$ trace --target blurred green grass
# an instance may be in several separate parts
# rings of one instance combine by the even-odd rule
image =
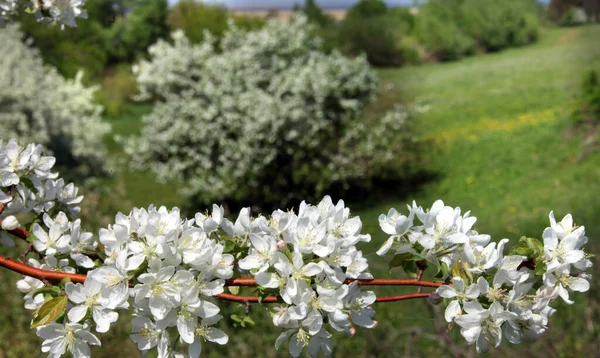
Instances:
[[[401,275],[401,271],[388,273],[386,262],[372,255],[385,238],[378,228],[377,216],[392,207],[405,211],[405,205],[413,200],[427,208],[439,197],[449,205],[469,210],[478,218],[476,229],[498,240],[505,237],[515,240],[523,235],[538,237],[547,225],[547,214],[554,209],[558,218],[570,212],[578,224],[585,224],[590,242],[589,251],[598,250],[600,230],[600,153],[583,156],[585,139],[581,135],[567,136],[570,126],[569,116],[573,108],[583,73],[591,68],[600,70],[600,25],[563,29],[545,29],[541,41],[534,45],[470,58],[458,62],[378,71],[384,85],[393,84],[393,96],[399,101],[425,100],[432,105],[432,109],[420,117],[420,130],[431,144],[426,154],[424,169],[435,174],[436,179],[424,182],[408,195],[393,192],[383,198],[348,203],[354,215],[360,215],[364,224],[363,232],[372,233],[372,243],[360,247],[370,259],[371,270],[375,276]],[[361,330],[351,339],[336,335],[334,357],[377,357],[473,356],[475,347],[467,347],[455,328],[450,339],[445,339],[446,325],[433,317],[436,310],[420,300],[376,305],[379,326],[374,330]],[[507,342],[489,356],[577,357],[597,355],[600,350],[599,334],[600,305],[597,285],[593,282],[588,294],[575,294],[576,305],[557,304],[558,312],[551,320],[549,330],[537,343],[512,346]],[[119,145],[111,138],[106,140],[113,158],[120,160],[113,177],[100,183],[101,190],[87,191],[85,214],[96,226],[108,224],[116,211],[128,212],[133,206],[147,206],[151,203],[170,206],[184,206],[186,199],[175,192],[176,183],[159,184],[151,173],[137,173],[125,169],[126,158]],[[33,357],[39,355],[40,342],[28,328],[30,313],[23,309],[20,294],[14,292],[15,273],[0,272],[4,279],[0,288],[0,302],[5,309],[0,319],[0,357]],[[263,307],[254,306],[251,316],[257,324],[254,328],[234,331],[227,321],[224,328],[232,336],[226,348],[205,344],[204,357],[288,357],[285,346],[277,353],[273,346],[277,333]],[[117,331],[103,336],[103,349],[94,349],[95,357],[126,357],[139,355],[125,333],[128,326],[120,325]],[[146,105],[128,105],[120,115],[108,118],[115,134],[128,135],[140,133],[140,116],[152,109]],[[408,292],[408,289],[376,289],[380,295]],[[243,312],[244,307],[222,304],[228,313]],[[0,252],[18,256],[18,251],[0,248]],[[598,275],[600,262],[596,257],[594,271]]]

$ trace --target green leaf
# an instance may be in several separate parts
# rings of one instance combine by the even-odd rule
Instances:
[[[55,321],[63,312],[67,304],[68,300],[66,296],[59,296],[61,297],[56,297],[46,302],[36,311],[35,316],[30,327],[33,328],[45,325]]]
[[[44,295],[48,294],[52,297],[62,296],[61,292],[60,288],[59,288],[55,286],[45,286],[38,289],[36,290],[32,296],[33,297],[34,297],[39,294],[44,294]]]
[[[238,295],[240,291],[240,287],[236,286],[232,286],[228,287],[229,292],[235,295]]]
[[[412,278],[416,278],[418,273],[419,269],[415,261],[409,260],[408,260],[403,263],[402,267],[405,272],[408,276]]]
[[[30,179],[26,177],[21,177],[20,180],[19,184],[24,187],[30,190],[34,190],[35,189],[35,185],[33,183]]]
[[[236,322],[241,323],[243,320],[239,315],[233,314],[230,316],[232,320]]]
[[[224,250],[223,251],[224,253],[228,253],[232,251],[233,251],[236,246],[236,244],[235,242],[231,240],[227,240],[225,244]]]
[[[388,265],[390,270],[395,267],[399,267],[403,266],[406,261],[410,260],[413,255],[409,253],[402,253],[404,254],[399,254],[395,255]]]
[[[35,241],[39,241],[39,239],[32,233],[27,236],[26,241],[30,243],[34,243]]]
[[[440,278],[440,279],[448,277],[450,274],[450,269],[447,263],[443,262],[442,262],[440,266],[439,265],[438,270],[436,273],[434,277],[436,278]]]

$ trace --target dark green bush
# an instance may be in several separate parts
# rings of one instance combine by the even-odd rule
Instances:
[[[168,4],[166,0],[146,0],[142,1],[134,1],[128,9],[127,14],[117,17],[114,22],[107,30],[107,49],[109,52],[109,63],[127,62],[131,63],[145,53],[147,48],[161,38],[168,37],[169,31],[166,23],[166,19],[168,12]]]
[[[166,21],[171,31],[181,29],[192,43],[198,43],[203,40],[205,31],[209,31],[211,34],[220,38],[228,27],[228,22],[231,18],[237,27],[248,30],[256,29],[264,26],[264,20],[254,17],[230,14],[225,7],[204,4],[193,0],[181,0],[171,9]]]
[[[397,66],[401,65],[405,62],[403,54],[398,46],[399,40],[390,25],[390,19],[384,15],[380,16],[367,18],[348,18],[344,20],[339,30],[339,37],[340,45],[345,53],[352,55],[357,55],[365,53],[370,64],[377,66]]]
[[[586,123],[596,124],[600,122],[600,80],[597,72],[592,70],[585,74],[581,86],[581,96],[577,107],[573,115],[574,120],[578,123]]]
[[[419,41],[429,50],[434,59],[445,60],[453,60],[480,50],[487,51],[498,51],[508,47],[524,45],[537,40],[540,23],[538,13],[538,9],[533,1],[529,0],[431,0],[422,6],[416,20],[414,32]]]
[[[388,13],[388,9],[386,3],[381,0],[361,0],[349,9],[346,15],[346,19],[363,19],[368,18],[379,17]]]
[[[415,36],[428,52],[433,60],[444,61],[455,60],[475,52],[477,48],[475,40],[469,36],[456,25],[455,20],[456,12],[445,5],[443,1],[433,0],[424,5],[416,19],[414,32]]]

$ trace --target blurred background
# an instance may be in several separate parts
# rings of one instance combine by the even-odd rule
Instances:
[[[375,277],[404,277],[400,268],[389,271],[386,261],[373,254],[387,237],[378,227],[377,216],[395,206],[401,213],[412,200],[427,208],[438,198],[477,217],[476,229],[497,241],[503,238],[540,237],[552,209],[559,219],[571,212],[577,225],[585,225],[591,253],[600,250],[600,138],[600,0],[481,0],[362,1],[315,0],[298,1],[87,0],[88,20],[77,19],[78,28],[50,28],[24,13],[7,29],[0,29],[0,139],[13,138],[45,144],[57,158],[60,174],[77,183],[84,196],[82,219],[89,232],[112,223],[116,213],[154,204],[180,207],[191,217],[214,202],[223,203],[232,217],[245,205],[267,213],[276,208],[293,208],[304,198],[315,202],[326,193],[344,201],[363,221],[363,233],[371,233],[373,242],[360,246]],[[443,309],[418,300],[376,305],[378,328],[359,331],[353,338],[335,336],[335,357],[375,357],[476,356],[475,347],[467,346],[457,329],[450,330],[443,318]],[[574,294],[575,305],[558,304],[547,331],[536,343],[513,346],[506,341],[488,356],[571,357],[600,357],[600,295],[596,279],[587,294]],[[241,327],[231,316],[245,313],[242,305],[222,303],[225,319],[220,327],[231,336],[228,346],[204,345],[205,357],[288,357],[287,349],[274,350],[277,331],[264,307],[253,306],[249,315],[255,323]],[[4,270],[0,272],[0,357],[41,357],[39,340],[29,326],[31,317],[14,285],[20,276]],[[102,336],[103,348],[93,350],[94,357],[136,357],[141,355],[129,339],[127,322]],[[0,248],[0,253],[16,258],[25,248]],[[377,289],[376,294],[407,293],[407,289]],[[594,257],[594,273],[600,273],[600,259]],[[248,130],[257,132],[256,142],[249,138]],[[294,20],[299,13],[305,20]]]

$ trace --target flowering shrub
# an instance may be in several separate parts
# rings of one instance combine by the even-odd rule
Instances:
[[[542,234],[543,241],[524,237],[504,256],[504,246],[510,240],[504,239],[497,243],[491,241],[490,235],[480,234],[472,229],[476,219],[467,212],[462,216],[460,208],[451,208],[438,199],[429,210],[424,210],[413,203],[408,216],[401,215],[394,209],[379,217],[380,226],[390,237],[377,253],[382,256],[390,250],[395,254],[390,267],[402,266],[407,272],[414,272],[418,264],[434,267],[437,271],[436,276],[449,283],[437,289],[436,294],[446,302],[445,318],[447,322],[457,324],[469,344],[475,343],[478,352],[488,351],[491,346],[498,347],[504,336],[510,343],[517,344],[522,341],[534,339],[547,329],[548,319],[556,310],[550,306],[551,302],[560,297],[568,304],[574,303],[569,298],[570,291],[588,292],[590,276],[586,271],[593,266],[589,255],[581,249],[588,242],[584,227],[575,226],[570,213],[558,223],[551,211],[550,216],[550,225]],[[414,225],[415,216],[422,225]]]
[[[349,155],[340,151],[339,143],[346,129],[363,107],[376,94],[377,78],[363,57],[349,59],[336,52],[328,55],[320,52],[320,41],[312,36],[305,18],[299,17],[288,25],[273,20],[260,30],[245,32],[232,25],[217,45],[209,34],[201,43],[193,46],[181,31],[173,34],[173,44],[161,40],[149,49],[151,61],[142,61],[135,69],[142,98],[155,97],[163,99],[144,120],[145,126],[140,137],[128,142],[126,148],[136,167],[149,167],[162,179],[176,179],[184,182],[182,190],[204,202],[227,199],[287,203],[293,196],[312,197],[319,195],[335,180],[345,181],[337,173],[339,169],[331,157]]]
[[[587,292],[590,276],[585,272],[593,265],[583,247],[587,241],[584,228],[575,226],[570,214],[558,223],[550,213],[550,226],[542,233],[543,241],[526,237],[505,256],[504,249],[507,239],[491,244],[490,237],[472,230],[477,219],[437,200],[428,211],[413,203],[407,217],[393,209],[379,217],[381,229],[390,236],[377,253],[395,252],[389,267],[400,266],[418,276],[413,280],[376,280],[369,275],[367,260],[355,244],[370,241],[370,235],[361,233],[361,218],[351,216],[343,201],[334,204],[327,196],[316,206],[302,202],[297,213],[276,210],[268,217],[251,217],[249,208],[243,208],[234,222],[225,218],[223,207],[213,205],[211,213],[197,213],[193,219],[182,218],[178,209],[155,208],[134,209],[127,215],[117,213],[114,224],[100,230],[98,236],[82,231],[81,222],[76,216],[81,199],[74,184],[67,185],[51,171],[55,158],[43,155],[41,146],[32,144],[22,147],[13,140],[0,144],[0,243],[13,246],[15,237],[31,243],[23,258],[33,251],[40,259],[29,259],[29,265],[0,256],[0,266],[27,275],[16,286],[25,296],[25,308],[35,311],[32,326],[43,340],[42,350],[57,358],[70,351],[74,357],[90,357],[89,345],[101,345],[94,331],[105,334],[119,317],[118,310],[133,309],[131,338],[142,352],[156,348],[160,357],[199,357],[204,343],[226,344],[230,338],[215,325],[221,320],[215,298],[246,303],[274,303],[273,324],[284,330],[275,342],[276,349],[287,341],[290,354],[297,358],[306,347],[310,356],[332,355],[331,329],[353,335],[358,327],[375,328],[373,303],[428,297],[433,302],[446,301],[446,321],[456,323],[469,344],[475,343],[479,353],[500,345],[503,336],[513,344],[542,334],[547,328],[548,318],[556,311],[549,305],[559,297],[569,304],[571,291]],[[438,287],[436,292],[378,298],[372,291],[362,291],[360,286],[384,284]],[[258,296],[241,296],[224,293],[224,286],[257,286]],[[422,281],[420,277],[426,268],[433,268],[439,281]],[[25,230],[20,222],[23,213],[35,217]],[[422,224],[414,225],[415,216]]]
[[[62,30],[64,26],[77,27],[75,20],[76,17],[87,18],[87,13],[81,8],[86,0],[0,0],[0,28],[5,27],[8,22],[10,22],[12,17],[21,9],[33,14],[39,22],[48,23],[54,25],[59,23]]]
[[[23,140],[43,143],[57,159],[58,163],[64,166],[77,167],[79,174],[86,176],[96,173],[104,168],[106,161],[102,138],[109,130],[109,125],[103,122],[100,115],[103,108],[94,103],[93,95],[96,89],[82,86],[80,74],[73,80],[68,80],[59,75],[54,68],[44,65],[38,51],[22,43],[22,35],[17,25],[11,25],[0,31],[0,73],[0,139],[19,138]]]

